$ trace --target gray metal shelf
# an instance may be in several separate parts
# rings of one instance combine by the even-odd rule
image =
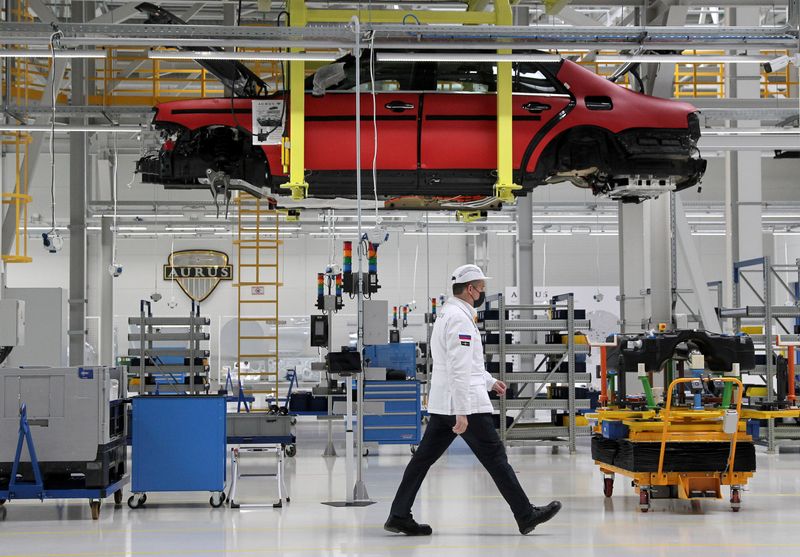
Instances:
[[[773,264],[769,256],[756,259],[734,262],[733,267],[733,307],[719,309],[720,319],[732,319],[734,332],[742,331],[742,320],[760,320],[765,334],[751,335],[754,345],[766,355],[766,363],[755,367],[753,371],[741,373],[763,377],[767,388],[767,393],[764,402],[771,403],[777,400],[777,394],[775,387],[776,365],[773,359],[773,331],[780,335],[782,340],[788,342],[797,342],[800,335],[792,334],[792,328],[780,320],[785,319],[795,319],[800,317],[800,291],[788,285],[782,275],[787,273],[800,279],[800,258],[793,264]],[[776,424],[774,419],[770,419],[767,426],[766,443],[769,452],[775,452],[777,438],[800,441],[800,427],[795,433],[785,428],[796,427]],[[742,298],[742,288],[744,284],[762,305],[744,305]],[[787,292],[793,303],[785,305],[775,305]],[[760,288],[750,279],[755,276],[760,280]],[[778,285],[780,293],[774,292]]]
[[[507,409],[517,409],[552,410],[569,410],[570,402],[568,399],[534,399],[525,398],[521,399],[512,399],[504,401]],[[576,399],[573,406],[577,409],[590,409],[590,401],[587,399]],[[492,403],[495,408],[499,409],[501,401],[492,399]]]
[[[184,394],[201,394],[208,389],[209,366],[197,363],[198,359],[210,357],[210,350],[201,349],[200,343],[210,341],[210,334],[202,329],[210,325],[210,319],[199,316],[199,306],[193,302],[190,314],[186,317],[153,317],[150,302],[143,300],[140,304],[140,316],[128,318],[128,323],[139,328],[137,332],[128,333],[128,341],[139,344],[128,349],[128,357],[140,359],[137,365],[131,367],[132,376],[139,379],[138,394],[146,394],[154,391],[156,386],[147,384],[147,379],[157,374],[165,375],[178,374],[188,376],[188,383],[176,382],[157,386],[160,390]],[[188,359],[188,363],[183,362],[156,364],[160,359],[169,357]],[[179,347],[171,346],[162,348],[155,343],[179,342],[185,345]],[[179,331],[163,331],[158,328],[163,326],[178,327],[184,329]]]
[[[522,319],[518,320],[506,320],[504,327],[505,332],[520,331],[527,331],[542,332],[558,330],[566,330],[568,326],[567,320],[531,319]],[[488,320],[483,323],[482,329],[488,331],[495,331],[499,329],[500,325],[500,321],[496,320]],[[590,320],[576,320],[573,326],[577,329],[588,329],[590,326]]]
[[[539,372],[531,373],[513,372],[507,374],[503,377],[498,373],[491,374],[494,378],[503,380],[506,384],[517,383],[567,383],[569,380],[569,373],[551,373]],[[575,373],[574,378],[575,383],[591,383],[591,373]]]
[[[507,355],[520,354],[560,355],[567,353],[571,349],[566,345],[559,345],[537,344],[533,345],[515,344],[506,344],[502,347],[499,345],[484,345],[484,351],[486,355],[498,355],[502,352]],[[573,349],[575,354],[588,354],[591,348],[587,345],[575,345]]]
[[[492,405],[500,411],[499,435],[505,444],[511,441],[534,441],[541,444],[567,445],[571,453],[575,453],[578,431],[575,421],[578,409],[590,409],[589,400],[575,400],[575,383],[588,383],[591,379],[591,373],[575,373],[575,354],[589,354],[590,346],[575,344],[575,333],[578,328],[585,329],[591,325],[586,319],[575,320],[574,295],[568,294],[552,297],[549,304],[529,305],[506,305],[503,293],[487,298],[486,311],[497,311],[498,318],[482,323],[483,330],[497,332],[500,344],[484,345],[484,353],[487,358],[496,358],[500,371],[492,376],[507,383],[534,383],[534,388],[530,397],[510,400],[504,397],[494,401]],[[515,373],[506,371],[507,358],[511,355],[533,355],[550,356],[548,363],[550,371],[545,372]],[[520,422],[520,417],[539,410],[562,411],[568,416],[568,426],[533,425]],[[546,385],[556,383],[567,386],[568,395],[566,399],[536,398]],[[567,344],[537,344],[535,337],[536,332],[559,332],[566,336]],[[523,344],[506,344],[506,333],[517,331],[523,335]],[[509,410],[520,410],[511,425],[507,427],[506,418]],[[519,314],[528,313],[519,319],[506,319],[506,311],[513,311]],[[566,311],[566,319],[549,319],[557,311]],[[562,373],[560,366],[566,363],[567,371]],[[557,362],[553,358],[561,356]]]
[[[210,319],[205,317],[192,316],[190,317],[144,317],[144,324],[152,326],[210,326]],[[130,317],[128,320],[128,324],[133,325],[142,325],[142,317]]]
[[[567,444],[569,435],[569,427],[565,426],[553,426],[546,424],[523,424],[515,425],[515,427],[507,432],[507,440],[518,441],[530,440],[532,432],[539,438],[566,438],[562,443]],[[587,426],[580,426],[575,428],[575,435],[581,437],[591,436],[591,428]]]

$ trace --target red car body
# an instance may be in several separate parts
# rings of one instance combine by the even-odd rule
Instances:
[[[523,186],[522,195],[540,185],[567,180],[600,194],[621,190],[637,180],[671,183],[676,191],[697,185],[707,166],[695,146],[701,134],[696,110],[692,105],[640,94],[608,81],[570,60],[535,66],[552,85],[548,92],[522,90],[516,84],[513,96],[513,160],[515,181]],[[451,92],[436,90],[435,81],[432,90],[376,92],[378,143],[378,194],[383,197],[410,195],[427,196],[492,195],[497,165],[496,97],[494,92]],[[252,98],[210,98],[169,102],[157,105],[154,126],[165,131],[165,142],[160,152],[141,159],[138,166],[144,181],[177,188],[196,187],[208,170],[223,171],[261,191],[277,193],[288,178],[282,167],[280,145],[252,145]],[[355,197],[355,92],[331,90],[321,96],[305,95],[305,165],[310,197]],[[373,159],[373,108],[370,92],[361,93],[361,167],[368,179]],[[288,94],[280,92],[264,98],[288,101]],[[637,202],[648,195],[633,194],[622,199]],[[365,189],[371,195],[370,181]]]

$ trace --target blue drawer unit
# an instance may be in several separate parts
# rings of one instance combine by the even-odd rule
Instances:
[[[132,401],[133,434],[132,443],[132,492],[136,494],[170,491],[204,491],[222,494],[225,488],[226,470],[226,397],[205,395],[173,395],[169,396],[136,396]],[[213,506],[224,501],[222,497],[212,501]],[[144,503],[140,494],[139,505],[128,504],[134,508]]]
[[[365,385],[364,398],[365,402],[374,403],[383,403],[383,413],[364,415],[364,441],[369,443],[418,445],[421,438],[421,415],[420,384],[416,381],[367,381]]]

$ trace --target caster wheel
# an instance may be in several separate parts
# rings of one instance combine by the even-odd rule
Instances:
[[[291,500],[290,497],[286,497],[286,501],[288,504]]]
[[[114,493],[113,498],[115,506],[119,507],[122,503],[123,499],[123,495],[122,490],[119,490]]]
[[[734,512],[739,512],[741,503],[741,497],[739,489],[732,489],[731,492],[730,502],[731,504],[731,510]]]
[[[613,493],[614,478],[604,478],[604,485],[603,492],[605,497],[610,498]]]
[[[98,520],[100,515],[101,502],[98,500],[94,500],[89,503],[91,512],[92,520]]]
[[[286,456],[291,458],[295,456],[296,454],[296,445],[292,444],[291,445],[287,445],[284,450]]]
[[[641,513],[647,513],[650,509],[650,499],[649,495],[646,490],[641,490],[639,496],[640,494],[640,500],[639,505]]]
[[[0,506],[3,506],[5,504],[6,500],[7,499],[0,499]]]
[[[364,449],[362,456],[365,457],[369,456],[369,449]]]
[[[137,509],[142,507],[145,505],[147,498],[146,494],[139,495],[141,496],[131,495],[127,501],[127,505],[132,509]]]
[[[413,445],[410,448],[410,450],[411,454],[415,454],[417,449],[417,447]]]
[[[226,499],[226,495],[222,492],[217,495],[212,495],[209,500],[210,505],[214,508],[218,508],[222,507]]]
[[[297,418],[293,417],[290,420],[290,424],[294,426],[295,425],[297,424]]]
[[[283,416],[289,415],[288,414],[288,409],[285,407],[281,407],[279,411],[279,414]]]

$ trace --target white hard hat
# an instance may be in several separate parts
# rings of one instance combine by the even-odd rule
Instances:
[[[454,270],[451,276],[451,284],[462,284],[477,280],[486,280],[491,278],[484,275],[483,271],[477,265],[471,264],[467,264],[459,267]]]

